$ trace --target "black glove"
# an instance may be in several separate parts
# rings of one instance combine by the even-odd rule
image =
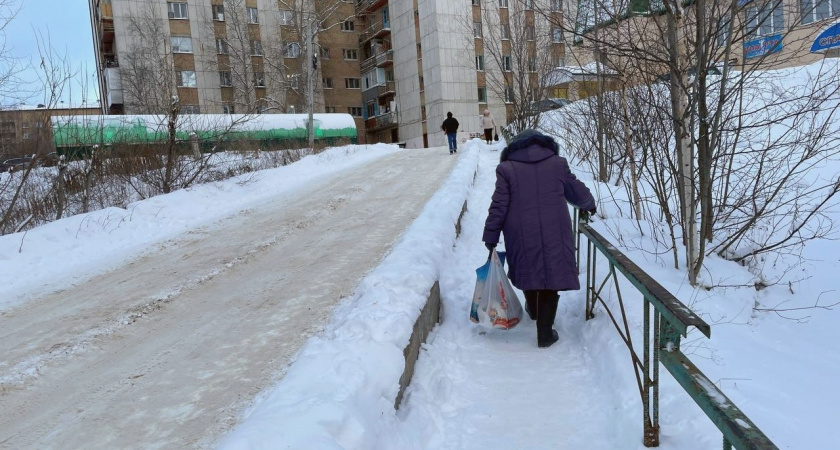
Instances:
[[[496,248],[497,244],[495,243],[485,243],[485,247],[490,251],[492,251]]]

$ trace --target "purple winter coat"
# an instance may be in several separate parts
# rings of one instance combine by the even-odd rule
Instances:
[[[565,158],[559,156],[557,144],[552,138],[533,131],[526,131],[521,134],[502,152],[501,161],[496,170],[497,180],[483,235],[483,241],[487,243],[499,243],[500,232],[504,233],[510,279],[513,285],[522,290],[580,290],[571,224],[567,201],[586,211],[595,209],[595,201],[588,188],[572,174]]]

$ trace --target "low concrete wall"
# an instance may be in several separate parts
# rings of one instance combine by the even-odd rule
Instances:
[[[441,304],[439,282],[435,282],[430,291],[428,300],[420,315],[415,323],[409,343],[404,350],[405,364],[405,369],[399,381],[400,389],[395,401],[395,409],[399,409],[403,396],[405,390],[409,384],[413,375],[416,362],[419,357],[420,347],[426,340],[432,329],[440,322],[441,314]]]
[[[395,400],[395,409],[399,409],[403,396],[405,390],[408,386],[413,376],[415,365],[418,359],[421,346],[426,340],[431,331],[437,324],[441,322],[443,315],[440,293],[439,281],[436,281],[431,288],[427,301],[417,320],[414,325],[411,337],[408,344],[403,351],[405,360],[405,369],[399,381],[400,387],[398,394]],[[460,235],[462,219],[468,207],[467,201],[465,200],[458,218],[455,224],[456,238]],[[473,182],[477,174],[477,170],[473,178]]]

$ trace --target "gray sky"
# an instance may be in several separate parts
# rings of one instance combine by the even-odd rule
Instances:
[[[5,30],[5,39],[7,47],[14,56],[22,59],[21,64],[38,66],[39,60],[36,35],[41,34],[50,41],[52,48],[60,55],[66,54],[74,70],[79,72],[76,81],[71,84],[70,92],[65,94],[63,101],[77,105],[87,97],[88,102],[94,102],[97,98],[95,78],[91,78],[95,73],[95,67],[88,1],[84,0],[16,0],[20,10],[17,16]],[[27,69],[19,75],[25,80],[36,82],[38,77],[33,69]],[[40,92],[26,99],[27,103],[33,104],[43,102],[43,94]],[[84,96],[81,88],[82,80],[86,75],[92,92]],[[0,102],[4,104],[16,103],[15,99],[3,98]],[[34,85],[30,88],[43,91]]]

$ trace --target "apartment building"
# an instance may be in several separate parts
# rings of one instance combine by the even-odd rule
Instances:
[[[566,52],[563,37],[550,23],[562,20],[563,0],[358,0],[357,16],[362,24],[360,43],[363,59],[361,67],[363,111],[370,140],[385,142],[404,142],[408,148],[445,145],[446,139],[439,126],[450,111],[461,123],[461,139],[480,132],[479,117],[488,108],[500,126],[507,124],[514,95],[542,98],[546,92],[514,92],[515,74],[519,72],[514,60],[523,60],[528,67],[520,69],[538,86],[540,74],[562,62]]]
[[[397,142],[409,148],[445,145],[445,136],[439,127],[449,111],[461,122],[461,139],[480,132],[479,117],[488,108],[500,126],[507,124],[514,98],[525,101],[546,96],[534,88],[517,93],[515,77],[522,74],[537,87],[542,73],[562,63],[565,53],[564,34],[550,24],[562,20],[563,0],[89,0],[104,112],[111,114],[133,114],[164,110],[172,95],[177,95],[182,113],[306,112],[306,66],[313,65],[315,112],[347,112],[358,118],[359,142]],[[306,35],[310,17],[316,22],[315,45],[316,61],[306,61]],[[175,80],[174,86],[165,86],[165,80]],[[519,60],[528,67],[516,67]]]
[[[350,113],[357,118],[360,142],[364,142],[359,59],[359,33],[356,25],[354,0],[89,0],[103,112],[109,114],[142,114],[164,111],[174,94],[178,97],[181,113],[307,113],[307,75],[312,72],[314,106],[313,111]],[[307,38],[311,30],[313,59],[307,60]]]
[[[733,22],[730,27],[731,2],[709,2],[706,21],[713,49],[712,58],[721,63],[726,59],[733,68],[751,68],[774,69],[813,63],[825,58],[840,58],[840,0],[738,0]],[[665,59],[664,32],[667,28],[662,2],[649,1],[608,3],[597,0],[585,0],[572,5],[575,21],[567,26],[574,30],[575,45],[571,47],[571,64],[555,70],[552,77],[554,90],[565,90],[571,99],[584,98],[595,93],[596,79],[600,76],[608,90],[617,87],[620,73],[625,84],[649,83],[669,71],[667,65],[653,62],[657,53]],[[693,8],[685,8],[686,22],[681,39],[689,40],[685,33],[694,33],[696,20]],[[646,66],[632,63],[634,47],[645,54]],[[596,53],[600,55],[600,68],[595,65]],[[635,45],[625,45],[632,39]]]

